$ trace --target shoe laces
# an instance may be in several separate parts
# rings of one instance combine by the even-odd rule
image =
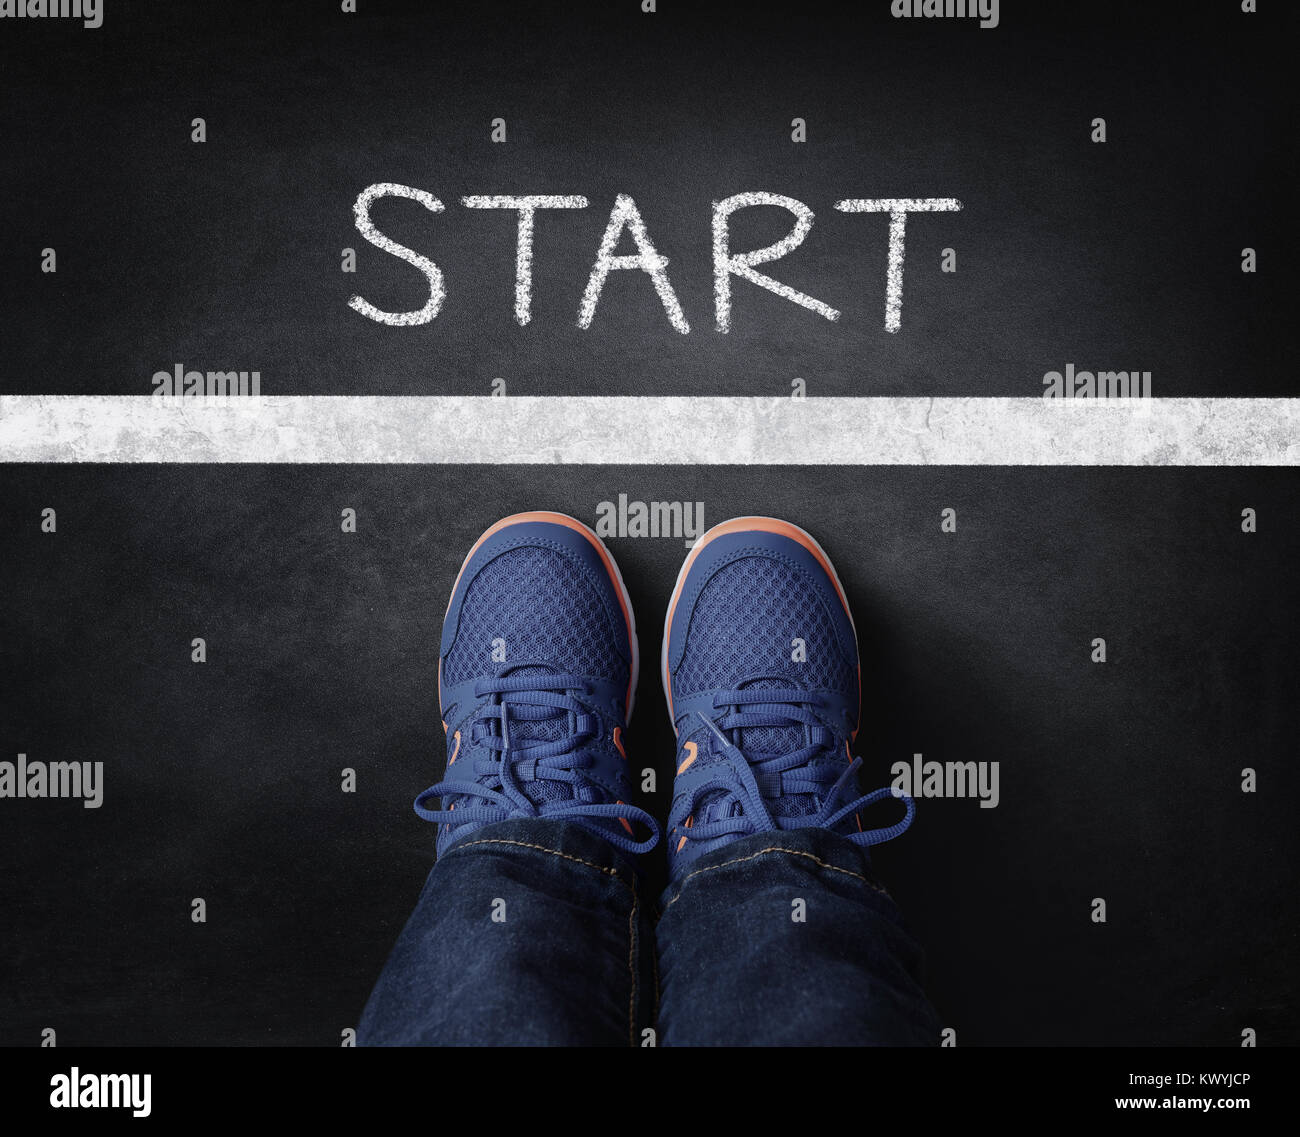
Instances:
[[[893,796],[905,804],[905,817],[894,825],[862,831],[846,835],[849,841],[866,848],[896,838],[908,829],[916,813],[913,799],[888,787],[859,795],[856,777],[863,759],[852,756],[846,739],[840,754],[840,737],[812,708],[824,709],[824,701],[815,693],[793,688],[764,687],[715,692],[713,715],[695,712],[711,736],[714,773],[675,804],[667,823],[691,841],[705,841],[768,831],[815,827],[832,829],[852,814]],[[744,731],[771,727],[799,729],[807,740],[804,746],[774,754],[741,745]],[[797,815],[771,808],[791,795],[810,795],[820,803],[814,813]]]
[[[584,788],[596,797],[609,793],[586,773],[595,761],[589,744],[602,734],[602,720],[575,696],[593,694],[590,685],[579,677],[564,673],[506,675],[475,682],[474,697],[487,698],[461,730],[469,729],[465,776],[445,778],[419,795],[414,804],[415,812],[425,820],[449,827],[527,817],[572,821],[633,855],[651,850],[659,838],[659,825],[648,812],[628,803],[581,800]],[[633,840],[632,822],[641,822],[651,833],[644,841]],[[527,724],[544,723],[552,738],[536,738]],[[599,823],[619,819],[628,835]],[[444,808],[430,808],[430,803],[442,797]],[[454,753],[447,771],[457,760]]]

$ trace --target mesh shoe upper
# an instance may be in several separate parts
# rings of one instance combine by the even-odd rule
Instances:
[[[810,825],[830,827],[863,844],[885,839],[900,827],[861,834],[856,809],[882,798],[859,799],[850,744],[857,727],[859,694],[856,638],[843,594],[823,551],[800,529],[771,519],[747,518],[717,526],[698,543],[679,580],[666,629],[664,676],[678,735],[678,773],[670,818],[670,855],[675,873],[691,859],[750,832]]]
[[[501,553],[475,574],[467,589],[453,646],[443,659],[443,685],[454,686],[476,677],[495,674],[501,665],[493,660],[493,641],[504,638],[509,658],[543,661],[559,670],[627,683],[629,663],[617,651],[612,621],[620,614],[609,610],[595,583],[589,580],[583,567],[558,550],[526,544]]]
[[[748,553],[742,548],[705,583],[692,609],[683,658],[673,677],[673,690],[684,696],[708,689],[727,689],[758,673],[779,677],[801,686],[831,690],[853,698],[857,688],[856,644],[840,642],[825,600],[812,589],[806,571],[757,549]],[[803,652],[796,653],[795,640],[803,641]]]
[[[416,812],[439,825],[439,852],[484,825],[514,817],[541,816],[572,820],[631,852],[653,846],[657,829],[650,816],[631,804],[632,790],[619,734],[626,725],[636,649],[630,606],[611,557],[591,531],[563,515],[527,513],[490,528],[465,561],[449,604],[440,649],[440,698],[450,754],[445,778],[417,798]],[[634,841],[635,821],[652,830],[649,841]]]

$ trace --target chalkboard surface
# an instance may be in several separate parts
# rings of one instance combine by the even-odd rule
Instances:
[[[1156,397],[1295,395],[1291,243],[1279,219],[1296,191],[1293,77],[1268,62],[1282,17],[1218,5],[1004,3],[996,29],[959,19],[893,19],[889,4],[599,3],[358,4],[354,15],[332,2],[167,5],[107,0],[99,29],[61,19],[0,21],[0,305],[5,313],[0,394],[150,395],[158,371],[258,371],[263,395],[490,395],[496,378],[514,395],[788,395],[801,378],[808,395],[1039,396],[1045,373],[1067,367],[1149,372]],[[1290,469],[713,466],[680,467],[0,465],[0,758],[106,763],[105,807],[0,800],[0,1044],[35,1045],[49,1026],[64,1044],[335,1044],[358,1012],[433,859],[432,832],[408,806],[444,762],[434,686],[440,617],[460,558],[487,524],[518,509],[558,509],[594,525],[602,501],[702,501],[707,525],[744,512],[784,516],[810,529],[835,560],[858,616],[870,712],[860,742],[874,787],[898,760],[999,761],[1001,802],[922,800],[914,832],[876,857],[927,952],[931,996],[963,1044],[1238,1044],[1246,1027],[1270,1043],[1296,1042],[1296,655],[1300,498]],[[712,203],[759,191],[799,201],[816,215],[802,245],[760,270],[841,313],[836,319],[736,279],[728,332],[717,330]],[[580,305],[619,194],[633,200],[690,330],[677,330],[648,273],[611,271],[585,329]],[[613,536],[651,660],[683,540]],[[438,264],[446,294],[435,319],[389,327],[348,305],[355,295],[389,312],[419,311],[431,295],[425,274],[358,233],[353,203],[376,183],[406,185],[443,203],[385,196],[370,211],[381,233]],[[900,327],[886,330],[888,216],[836,210],[853,198],[957,198],[962,210],[908,216]],[[581,195],[587,207],[537,212],[528,323],[515,319],[517,212],[466,207],[473,195]],[[634,763],[670,768],[673,740],[649,665],[627,742]],[[732,248],[757,249],[787,235],[794,215],[770,205],[732,215]],[[204,895],[215,918],[196,937],[187,905]],[[206,637],[208,664],[190,664],[193,636]],[[341,768],[357,770],[358,793],[339,793]],[[1107,924],[1089,919],[1093,898],[1107,899]]]

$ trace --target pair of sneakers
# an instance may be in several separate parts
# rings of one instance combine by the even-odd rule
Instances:
[[[678,747],[666,840],[670,874],[675,878],[701,857],[745,836],[815,826],[835,831],[857,845],[873,845],[901,834],[913,819],[914,803],[901,795],[906,815],[888,828],[863,829],[859,811],[892,795],[888,787],[860,796],[852,747],[860,718],[860,675],[856,634],[847,598],[827,555],[809,534],[790,523],[767,517],[739,517],[713,527],[696,542],[677,577],[665,622],[660,673]],[[634,613],[617,564],[596,533],[563,513],[531,512],[509,516],[489,528],[470,550],[457,577],[444,619],[439,658],[439,704],[449,752],[445,778],[416,798],[416,813],[438,826],[438,855],[484,826],[509,819],[538,817],[572,822],[631,855],[649,852],[662,834],[655,818],[637,805],[624,742],[637,684],[639,659]]]

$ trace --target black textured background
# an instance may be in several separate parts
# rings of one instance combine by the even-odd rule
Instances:
[[[352,17],[332,2],[144,4],[110,0],[99,31],[40,20],[4,27],[0,258],[0,302],[6,315],[4,391],[149,394],[152,373],[173,366],[262,371],[264,393],[486,393],[497,375],[516,393],[784,394],[797,374],[813,394],[1038,395],[1044,371],[1064,367],[1152,370],[1156,395],[1294,393],[1288,326],[1293,315],[1281,221],[1295,185],[1293,75],[1265,58],[1285,29],[1278,14],[1243,16],[1234,1],[1193,5],[1005,3],[997,30],[946,20],[892,20],[887,0],[845,6],[669,3],[644,17],[636,0],[408,5],[366,0]],[[837,324],[738,281],[732,333],[712,331],[710,202],[746,190],[769,190],[805,201],[818,217],[805,244],[769,271],[844,312]],[[635,197],[693,329],[675,333],[642,273],[613,273],[589,332],[575,328],[579,301],[617,192]],[[437,260],[448,278],[443,313],[425,327],[396,330],[364,319],[345,305],[354,290],[385,309],[418,309],[428,295],[420,272],[361,241],[350,206],[367,184],[400,181],[440,197],[448,211],[435,216],[413,201],[380,201],[373,212],[381,231]],[[582,193],[590,207],[539,216],[533,323],[513,324],[514,213],[463,209],[462,194]],[[909,219],[902,335],[883,331],[887,217],[837,214],[836,199],[957,196],[965,211]],[[736,250],[768,244],[789,230],[788,213],[753,209],[733,218]],[[1241,247],[1263,249],[1259,275],[1239,272]],[[60,250],[57,277],[36,270],[44,246]],[[1110,127],[1106,145],[1090,142],[1090,121],[1100,114]],[[339,272],[342,247],[358,248],[358,274]],[[939,273],[942,248],[957,249],[959,272]],[[490,121],[506,118],[510,142],[491,144]],[[809,142],[790,143],[790,120],[807,119]],[[189,142],[193,117],[207,119],[208,143]]]
[[[1279,222],[1294,196],[1294,93],[1267,48],[1287,34],[1279,15],[1242,16],[1238,5],[1002,4],[1001,27],[889,19],[887,0],[847,8],[663,3],[654,17],[628,2],[408,6],[372,0],[348,17],[333,3],[151,5],[107,0],[100,31],[55,21],[0,24],[0,304],[5,315],[0,392],[146,394],[158,368],[260,369],[264,393],[482,393],[501,375],[514,393],[767,394],[805,377],[811,397],[833,394],[1036,395],[1053,367],[1149,368],[1157,395],[1293,395],[1291,242]],[[0,466],[0,757],[106,762],[106,805],[0,801],[0,1044],[35,1045],[48,1025],[63,1044],[335,1043],[355,1017],[432,860],[432,832],[408,808],[443,762],[434,683],[440,615],[463,552],[488,523],[519,508],[557,508],[592,523],[601,499],[703,500],[709,524],[748,511],[786,516],[814,532],[836,562],[857,613],[873,717],[860,739],[876,785],[899,758],[1002,761],[1002,805],[922,801],[916,829],[877,858],[930,955],[931,995],[962,1043],[1234,1043],[1249,1025],[1264,1044],[1297,1041],[1297,474],[1284,470],[62,467]],[[752,188],[790,194],[818,212],[810,238],[771,272],[845,311],[837,325],[739,282],[731,335],[712,331],[709,201]],[[613,539],[641,624],[645,667],[629,747],[633,762],[670,768],[671,738],[653,664],[681,541]],[[374,210],[381,229],[439,261],[448,276],[443,314],[421,329],[381,328],[345,307],[354,290],[383,307],[419,307],[424,278],[359,240],[349,207],[365,184],[403,181],[444,199],[446,214],[388,201]],[[611,275],[590,332],[574,327],[579,299],[616,192],[635,196],[693,327],[679,337],[641,274]],[[885,218],[836,215],[835,199],[883,196],[959,196],[964,212],[911,220],[901,333],[883,332]],[[533,324],[512,323],[514,214],[464,211],[462,193],[585,193],[588,210],[539,217]],[[737,218],[737,245],[775,240],[789,220]],[[1239,273],[1244,245],[1261,249],[1261,273]],[[1105,635],[1111,662],[1089,663],[1089,640]],[[58,275],[37,271],[42,247],[58,248]],[[43,507],[59,509],[58,535],[38,532]],[[209,663],[188,662],[194,635],[208,638]],[[1093,116],[1107,117],[1110,142],[1088,142]],[[487,142],[495,115],[509,121],[507,145]],[[209,923],[189,922],[192,896],[208,899]],[[345,245],[359,251],[357,276],[338,272]],[[792,117],[808,119],[809,143],[789,143]],[[342,507],[358,509],[359,533],[339,533]],[[958,534],[939,533],[942,507],[958,509]],[[958,250],[958,274],[937,272],[944,246]],[[342,767],[358,770],[359,793],[338,792]],[[1240,793],[1242,767],[1259,770],[1259,793]],[[194,115],[208,119],[209,142],[188,141]],[[1089,921],[1094,896],[1108,899],[1108,925]],[[1259,510],[1259,533],[1240,533],[1244,506]]]

